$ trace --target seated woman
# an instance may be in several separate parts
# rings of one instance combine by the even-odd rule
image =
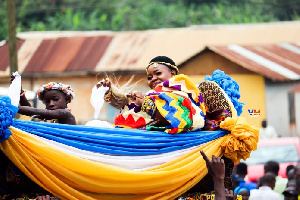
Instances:
[[[220,122],[227,117],[237,116],[237,114],[231,101],[222,89],[214,81],[204,81],[197,87],[188,76],[180,73],[173,60],[164,56],[159,56],[152,59],[146,68],[148,84],[151,90],[144,94],[137,91],[124,95],[115,85],[111,84],[110,79],[105,79],[98,84],[98,87],[105,86],[110,88],[105,97],[106,101],[116,108],[121,109],[120,113],[115,119],[115,126],[125,128],[134,128],[150,130],[160,130],[172,134],[190,131],[201,130],[218,130]],[[195,186],[185,196],[196,192],[205,193],[213,190],[213,181],[211,176],[207,175]],[[225,183],[226,188],[232,189],[231,174],[233,167],[233,162],[229,159],[224,157],[226,170]]]
[[[214,89],[220,87],[212,82],[206,81],[206,84],[202,83],[200,89],[204,88],[202,93],[189,77],[183,74],[178,74],[179,71],[173,60],[165,56],[157,56],[151,60],[146,68],[148,84],[151,90],[144,94],[137,91],[126,94],[122,93],[115,85],[111,84],[110,80],[106,79],[100,82],[96,87],[106,86],[110,88],[105,96],[105,101],[109,102],[114,107],[121,110],[119,115],[115,119],[115,126],[125,128],[136,128],[150,130],[161,130],[171,134],[189,131],[201,130],[214,130],[218,128],[218,123],[223,120],[228,116],[232,116],[233,105],[224,97],[221,102],[222,108],[217,108],[218,104],[214,105],[215,109],[210,105],[205,104],[205,102],[210,103],[208,96],[205,92],[208,87]],[[222,92],[219,96],[225,96]],[[215,91],[219,93],[220,89]]]

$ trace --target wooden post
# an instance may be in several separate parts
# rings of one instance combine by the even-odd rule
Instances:
[[[12,72],[18,71],[18,50],[16,34],[16,30],[15,11],[15,0],[6,0],[7,12],[8,30],[8,35],[9,53],[9,58],[10,74],[12,74]]]

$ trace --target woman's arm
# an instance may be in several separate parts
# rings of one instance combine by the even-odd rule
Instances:
[[[29,116],[36,115],[40,116],[39,117],[39,118],[49,120],[54,119],[58,119],[58,122],[64,124],[72,124],[72,125],[76,124],[76,121],[74,116],[68,110],[64,109],[49,110],[43,109],[39,109],[27,106],[19,106],[19,110],[18,113]]]

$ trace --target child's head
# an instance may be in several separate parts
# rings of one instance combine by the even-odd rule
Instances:
[[[235,187],[235,191],[234,189],[235,193],[238,193],[236,194],[241,195],[243,200],[248,200],[250,195],[250,191],[247,187],[239,186],[236,188]]]
[[[62,84],[62,83],[51,82],[42,86],[37,92],[38,98],[46,105],[46,109],[48,110],[63,109],[67,108],[67,104],[71,102],[71,100],[75,98],[75,95],[72,89],[69,85]]]
[[[151,89],[155,88],[157,85],[167,80],[173,76],[178,74],[178,69],[175,64],[173,60],[165,56],[157,56],[151,60],[146,68],[148,84]]]

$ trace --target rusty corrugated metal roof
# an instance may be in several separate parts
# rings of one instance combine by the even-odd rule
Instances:
[[[239,45],[235,44],[223,46],[208,46],[208,50],[209,49],[215,52],[240,65],[249,70],[253,71],[266,77],[273,80],[279,80],[283,81],[290,80],[300,80],[300,48],[296,45],[292,43],[276,43],[278,44],[250,45]]]
[[[116,33],[108,49],[107,48],[106,56],[100,61],[96,67],[96,71],[112,71],[141,70],[141,67],[137,63],[140,58],[143,54],[151,38],[151,34],[145,30],[140,32],[132,32]]]
[[[7,42],[2,46],[0,48],[0,71],[6,71],[9,66],[9,51],[8,42]],[[18,49],[20,49],[20,48],[24,42],[24,40],[18,40]]]
[[[24,73],[55,72],[78,71],[94,71],[97,64],[101,59],[109,44],[112,39],[112,36],[95,36],[93,37],[77,37],[63,38],[49,39],[43,40],[39,46],[36,50],[23,72]]]

